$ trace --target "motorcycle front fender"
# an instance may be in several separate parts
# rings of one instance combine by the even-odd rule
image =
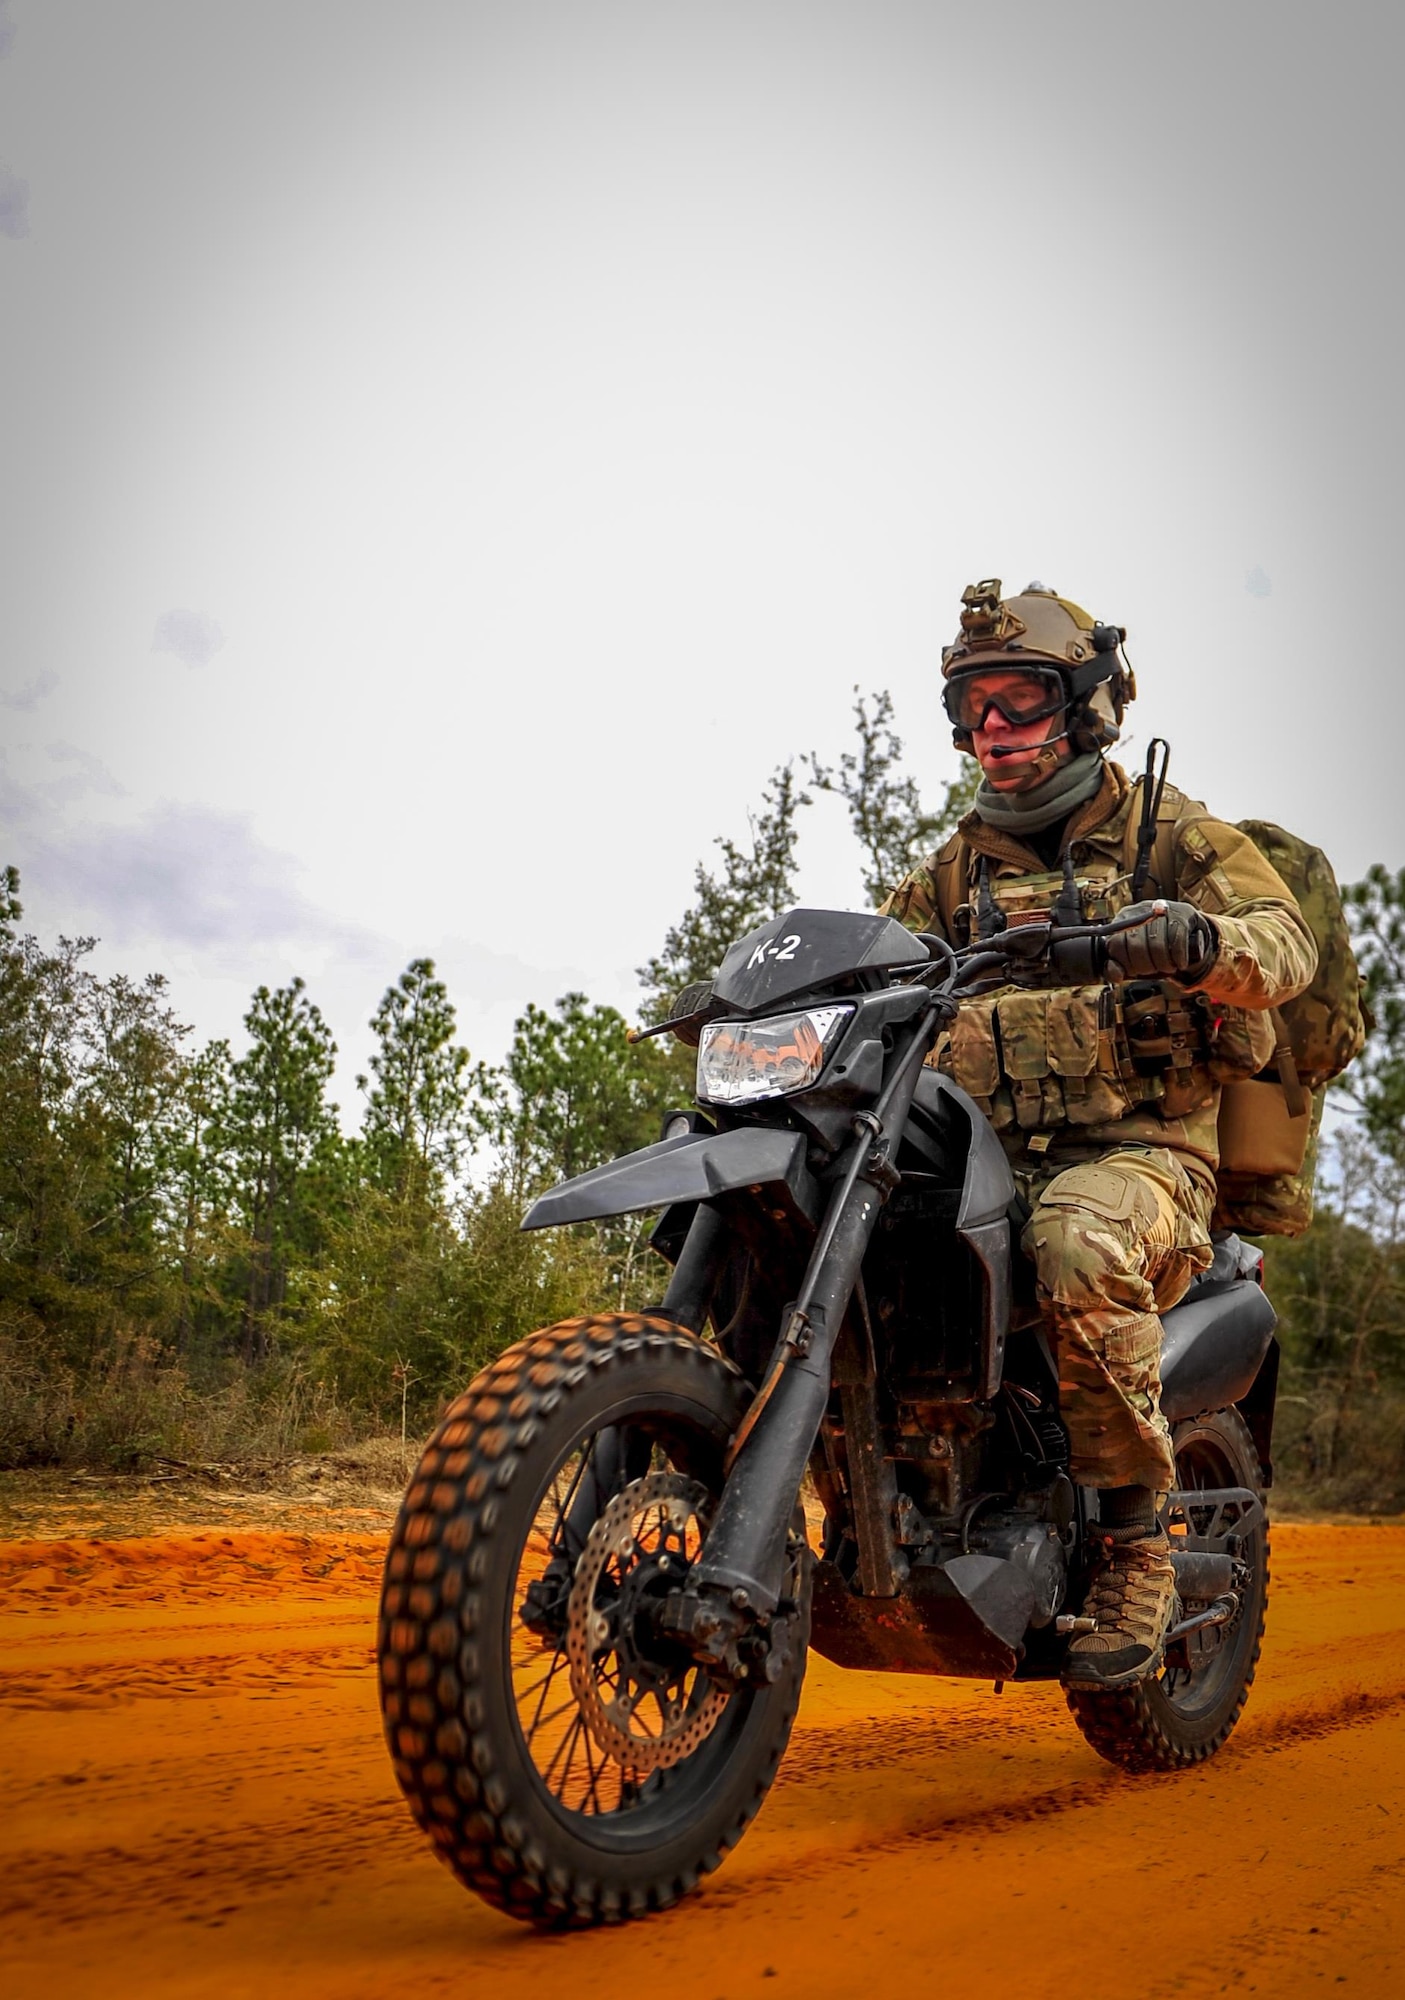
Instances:
[[[520,1227],[529,1230],[625,1215],[681,1203],[705,1201],[739,1188],[783,1184],[798,1209],[816,1224],[823,1210],[823,1193],[805,1165],[806,1141],[799,1133],[754,1126],[718,1133],[685,1133],[622,1157],[558,1185],[534,1201]]]

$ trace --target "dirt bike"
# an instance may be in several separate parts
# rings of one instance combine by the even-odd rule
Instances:
[[[657,1310],[570,1320],[518,1341],[449,1406],[417,1468],[392,1534],[378,1640],[384,1723],[395,1770],[415,1817],[455,1875],[500,1910],[541,1925],[612,1921],[668,1906],[717,1865],[757,1813],[788,1742],[810,1646],[840,1666],[1011,1681],[1057,1678],[1080,1615],[1098,1494],[1072,1482],[1050,1348],[1016,1244],[1022,1209],[1004,1149],[974,1101],[926,1060],[961,995],[1054,970],[1061,983],[1103,978],[1112,924],[1025,922],[962,952],[881,917],[798,909],[730,949],[706,1005],[675,1027],[699,1042],[697,1110],[669,1115],[661,1141],[568,1181],[537,1199],[522,1226],[534,1229],[661,1209],[651,1240],[673,1271]],[[1136,1772],[1190,1766],[1224,1744],[1244,1704],[1261,1645],[1268,1581],[1267,1486],[1278,1350],[1257,1254],[1230,1236],[1164,1323],[1162,1408],[1172,1427],[1179,1484],[1165,1503],[1180,1605],[1158,1675],[1129,1689],[1067,1692],[1073,1719],[1100,1755]],[[804,1498],[824,1523],[810,1550]]]

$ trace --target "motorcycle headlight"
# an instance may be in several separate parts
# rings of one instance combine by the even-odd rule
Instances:
[[[697,1069],[697,1095],[703,1102],[733,1104],[783,1096],[814,1084],[854,1009],[852,1005],[813,1008],[750,1022],[718,1022],[702,1028]]]

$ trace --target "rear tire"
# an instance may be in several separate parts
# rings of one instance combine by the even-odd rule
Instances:
[[[547,1926],[611,1922],[668,1906],[718,1864],[761,1806],[788,1740],[803,1680],[809,1615],[809,1561],[794,1537],[791,1592],[799,1602],[797,1642],[776,1684],[719,1694],[685,1655],[659,1660],[648,1609],[695,1551],[721,1485],[724,1453],[751,1395],[739,1372],[716,1350],[668,1320],[653,1315],[583,1318],[542,1330],[509,1349],[450,1407],[422,1457],[394,1529],[383,1584],[379,1645],[382,1710],[394,1770],[416,1819],[454,1875],[499,1910]],[[637,1517],[613,1528],[612,1495],[627,1511],[637,1495]],[[638,1745],[639,1769],[627,1769],[619,1743]]]
[[[1244,1707],[1256,1671],[1266,1619],[1269,1576],[1269,1532],[1267,1519],[1248,1536],[1243,1558],[1251,1574],[1232,1624],[1189,1637],[1191,1667],[1164,1666],[1158,1675],[1133,1687],[1115,1690],[1066,1689],[1067,1705],[1086,1740],[1101,1757],[1133,1773],[1185,1769],[1213,1756],[1228,1739]],[[1262,1473],[1251,1435],[1240,1413],[1232,1407],[1179,1424],[1172,1434],[1180,1488],[1246,1487],[1263,1497]]]

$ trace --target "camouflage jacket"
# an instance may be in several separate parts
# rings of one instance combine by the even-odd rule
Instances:
[[[1168,785],[1162,803],[1152,880],[1147,891],[1190,902],[1214,918],[1221,944],[1213,965],[1193,989],[1173,981],[1003,987],[967,1000],[934,1059],[980,1102],[1014,1159],[1073,1161],[1128,1143],[1173,1147],[1203,1172],[1217,1164],[1216,1127],[1221,1082],[1254,1073],[1270,1058],[1274,1039],[1266,1012],[1306,988],[1316,968],[1316,943],[1289,889],[1250,839]],[[957,946],[969,941],[972,903],[983,861],[990,893],[1007,918],[1051,906],[1063,880],[1017,837],[988,825],[971,811],[945,845],[910,873],[882,907],[912,930],[932,929]],[[1098,793],[1072,813],[1061,849],[1071,854],[1086,919],[1113,916],[1128,903],[1142,791],[1110,762]]]

